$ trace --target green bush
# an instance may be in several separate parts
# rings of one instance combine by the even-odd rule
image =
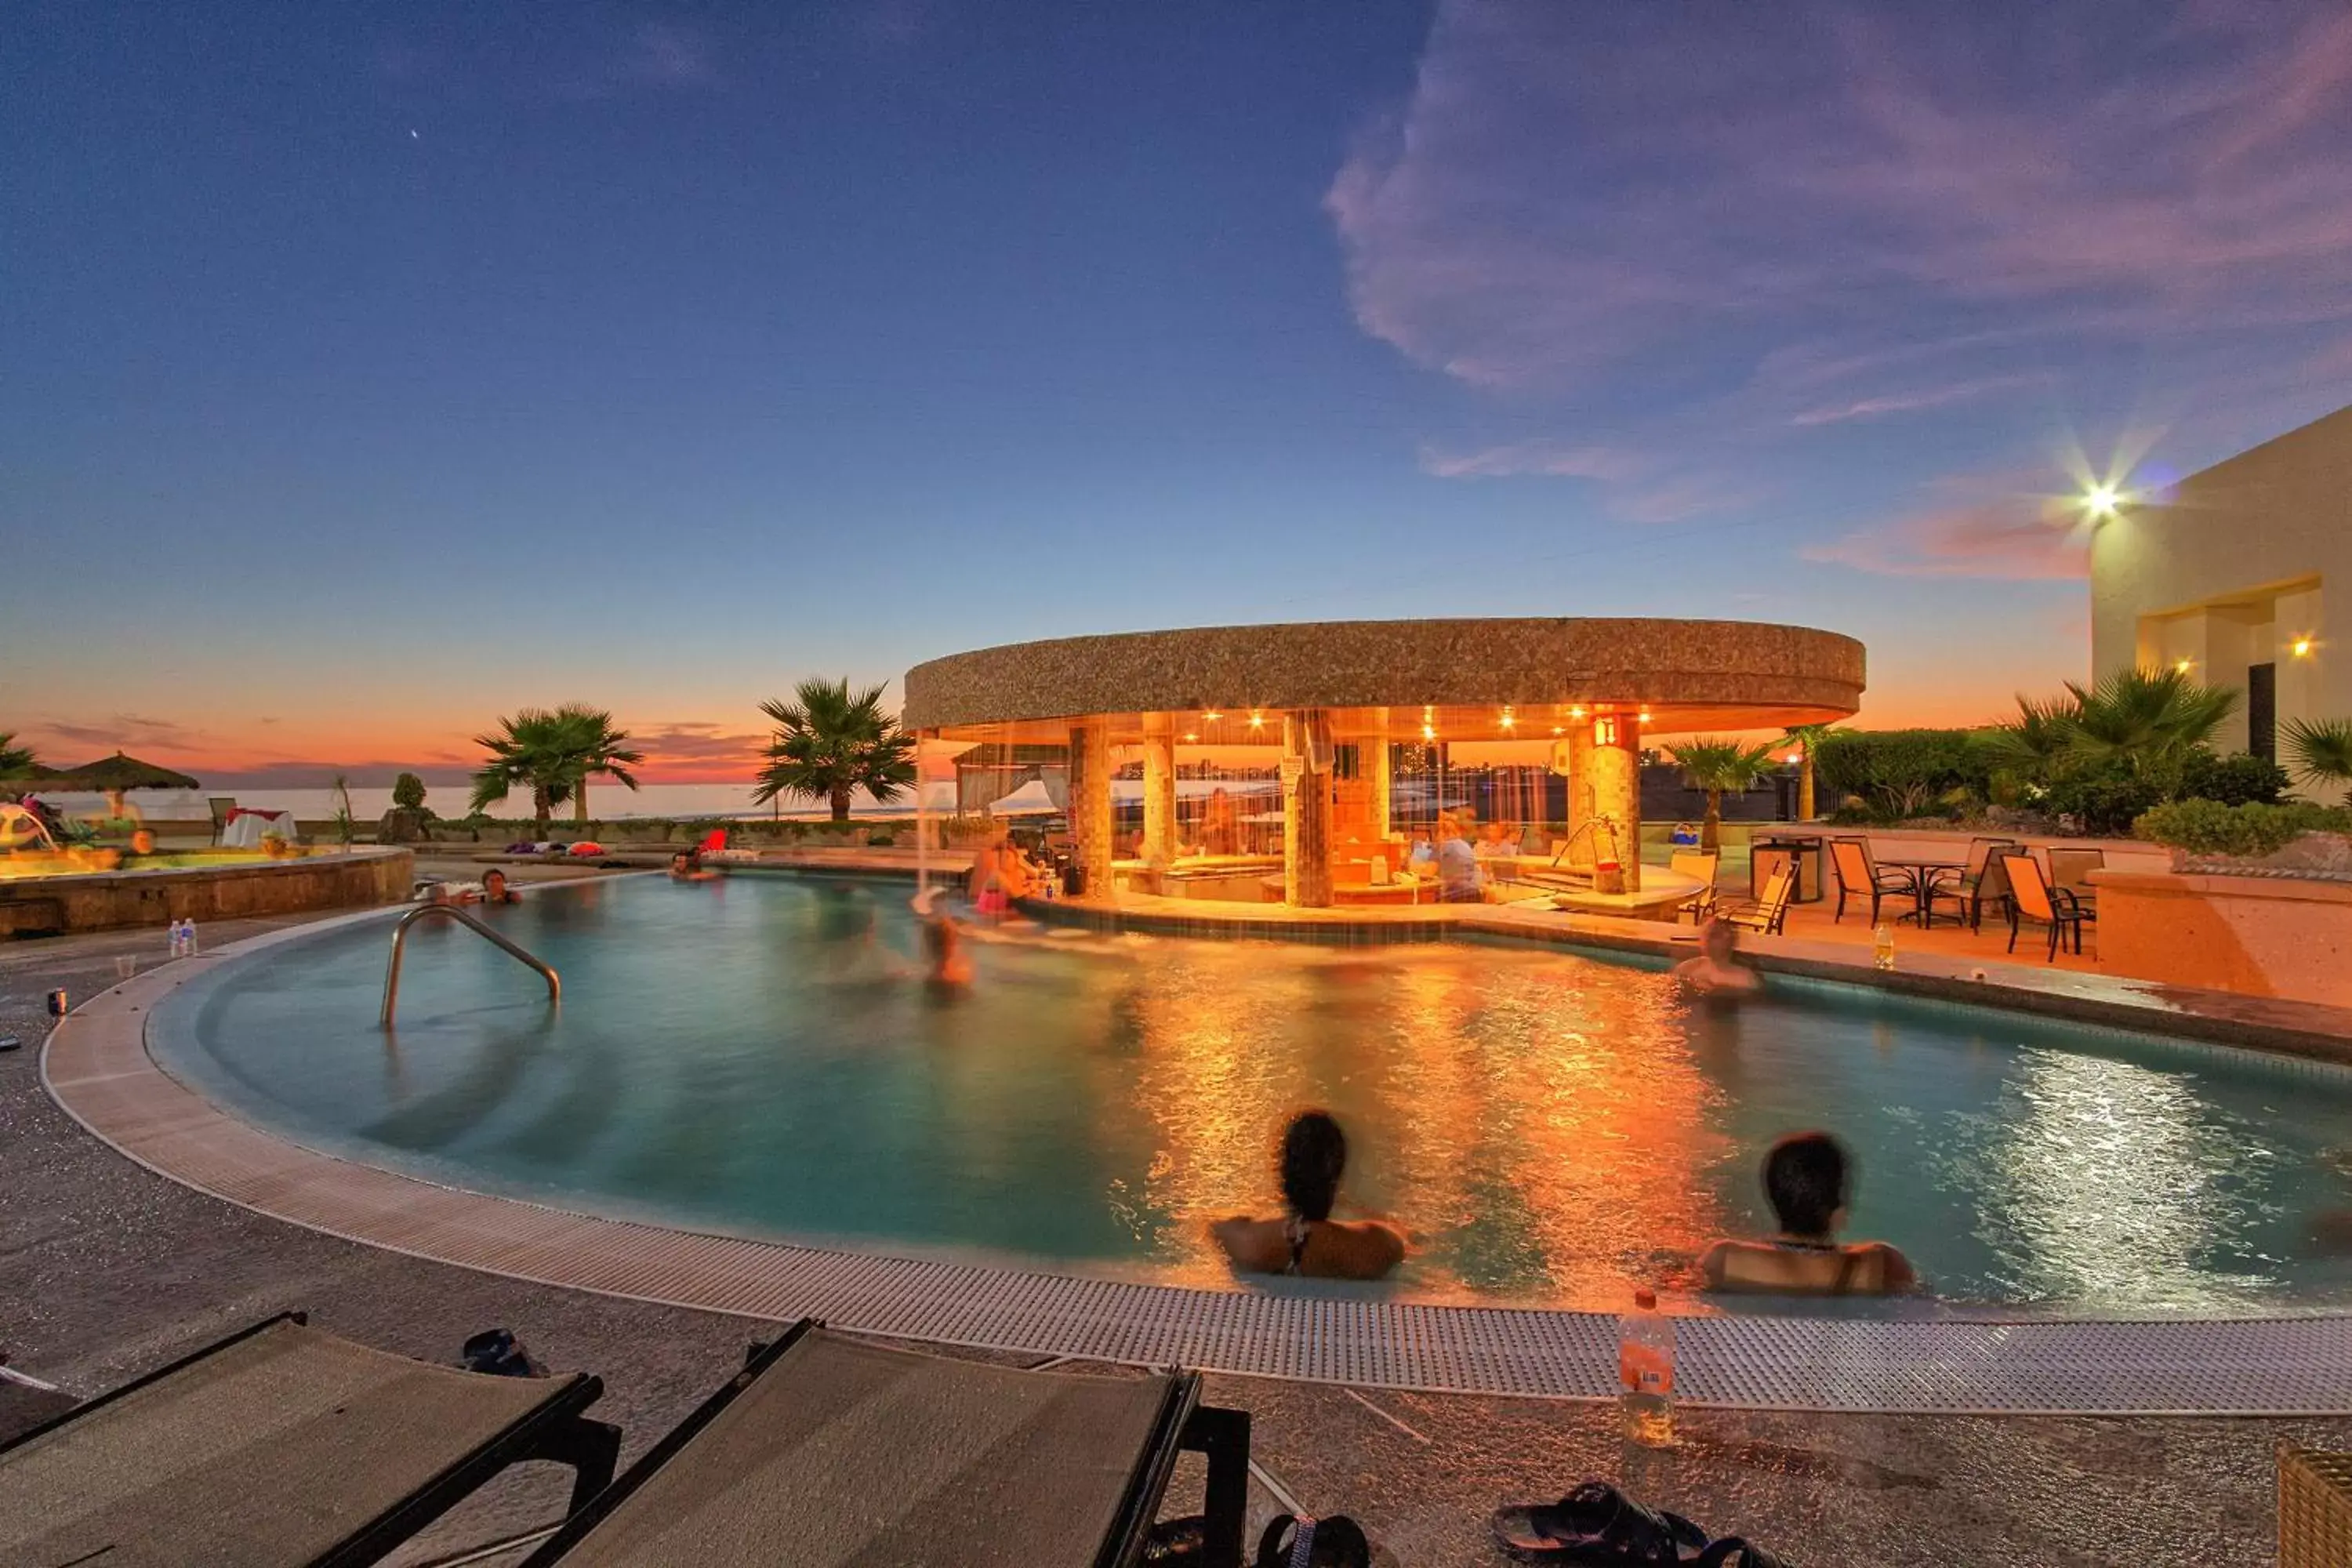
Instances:
[[[2050,782],[2038,805],[2055,816],[2075,819],[2083,832],[2095,836],[2128,833],[2137,818],[2172,797],[2176,790],[2170,778],[2148,776],[2134,771],[2127,763],[2120,760],[2066,772]]]
[[[2182,765],[2179,789],[2182,797],[2208,800],[2232,806],[2252,803],[2277,804],[2289,786],[2290,781],[2287,772],[2273,761],[2246,752],[2221,756],[2203,747],[2189,752]]]
[[[2194,854],[2257,858],[2271,855],[2307,832],[2352,832],[2352,809],[2322,807],[2300,803],[2282,805],[2250,802],[2232,806],[2211,799],[2191,798],[2158,805],[2143,813],[2132,826],[2135,836]]]
[[[1876,816],[1897,819],[1923,815],[1959,790],[1975,799],[1986,795],[1990,785],[1989,762],[1967,731],[1916,729],[1881,731],[1841,730],[1827,733],[1815,746],[1815,769],[1820,784],[1833,793],[1861,796]]]

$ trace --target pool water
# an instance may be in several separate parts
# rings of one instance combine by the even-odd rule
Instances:
[[[1348,1198],[1407,1227],[1415,1243],[1404,1283],[1427,1297],[1614,1305],[1633,1281],[1676,1280],[1714,1237],[1768,1227],[1755,1170],[1775,1135],[1818,1125],[1847,1141],[1860,1171],[1850,1234],[1896,1242],[1945,1298],[2199,1314],[2352,1300],[2352,1261],[2314,1240],[2352,1213],[2352,1075],[1981,1008],[1916,1003],[1856,986],[1778,982],[1772,997],[1728,1011],[1692,1004],[1656,968],[1554,952],[1468,943],[1347,949],[1038,931],[974,941],[977,981],[959,994],[923,982],[906,886],[746,877],[692,885],[639,877],[539,892],[485,916],[562,973],[563,1004],[551,1012],[539,979],[467,930],[434,921],[411,931],[396,1032],[376,1029],[388,928],[363,922],[284,944],[185,986],[151,1033],[165,1066],[252,1118],[311,1145],[482,1190],[716,1229],[915,1251],[984,1254],[1203,1285],[1230,1279],[1203,1234],[1212,1217],[1273,1205],[1272,1144],[1290,1108],[1326,1105],[1351,1135]]]

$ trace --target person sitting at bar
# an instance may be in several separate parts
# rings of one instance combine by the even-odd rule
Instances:
[[[1489,821],[1481,831],[1475,848],[1476,857],[1482,860],[1517,857],[1517,837],[1512,830],[1510,825],[1500,820]]]
[[[1277,1170],[1286,1212],[1280,1219],[1238,1215],[1213,1224],[1212,1235],[1238,1271],[1348,1279],[1376,1279],[1387,1276],[1405,1256],[1404,1238],[1396,1228],[1378,1220],[1342,1222],[1330,1218],[1347,1159],[1347,1142],[1339,1122],[1326,1111],[1308,1109],[1293,1117],[1282,1142]]]
[[[1212,791],[1201,828],[1201,853],[1210,856],[1234,856],[1242,853],[1242,835],[1236,809],[1227,789],[1219,785]]]
[[[1474,847],[1465,836],[1460,821],[1449,814],[1440,817],[1436,866],[1442,902],[1475,902],[1483,901],[1483,878]]]
[[[1822,1296],[1874,1296],[1902,1292],[1917,1287],[1917,1275],[1899,1249],[1881,1242],[1842,1244],[1835,1238],[1848,1206],[1849,1162],[1843,1148],[1825,1131],[1790,1133],[1773,1144],[1763,1165],[1763,1185],[1780,1226],[1778,1234],[1759,1241],[1727,1239],[1715,1243],[1699,1259],[1709,1290]]]
[[[1737,929],[1725,920],[1710,918],[1701,931],[1701,953],[1675,966],[1672,972],[1674,978],[1693,992],[1702,995],[1727,997],[1756,993],[1760,989],[1760,980],[1753,970],[1736,957]]]

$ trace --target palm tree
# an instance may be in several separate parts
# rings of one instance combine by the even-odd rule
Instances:
[[[2069,760],[2090,764],[2120,760],[2137,774],[2177,761],[2210,739],[2235,709],[2240,696],[2233,688],[2200,685],[2184,671],[2136,668],[2115,670],[2088,689],[2068,681],[2074,711],[2059,719]]]
[[[829,802],[833,821],[847,821],[854,790],[863,786],[877,803],[887,804],[910,789],[916,781],[915,741],[881,705],[885,687],[878,685],[853,695],[846,679],[832,682],[813,679],[799,683],[793,703],[772,700],[761,704],[761,710],[778,726],[751,798],[764,804],[786,794]]]
[[[35,751],[29,746],[19,747],[14,744],[15,732],[0,731],[0,780],[29,775],[36,765]]]
[[[1711,850],[1720,848],[1720,798],[1725,792],[1745,792],[1770,769],[1774,747],[1769,742],[1751,749],[1734,740],[1697,736],[1677,747],[1669,748],[1668,754],[1684,772],[1689,785],[1706,792],[1708,805],[1702,829],[1701,847]]]
[[[535,824],[543,834],[554,805],[568,796],[570,786],[557,715],[545,710],[526,709],[511,718],[501,717],[499,732],[475,736],[474,742],[489,752],[489,760],[473,774],[470,809],[477,814],[506,799],[512,789],[528,788],[531,794]]]
[[[588,821],[588,779],[595,774],[610,777],[634,792],[640,786],[626,767],[644,762],[644,752],[627,747],[630,736],[615,728],[611,712],[570,703],[555,710],[559,747],[566,761],[566,782],[574,810],[574,826],[584,830]]]
[[[2282,726],[2289,752],[2299,776],[2310,784],[2339,784],[2347,785],[2346,805],[2352,807],[2352,720],[2310,721],[2289,719]]]
[[[2071,696],[2038,701],[2020,694],[2016,697],[2020,711],[2018,719],[1982,731],[1977,739],[1992,760],[2031,776],[2043,776],[2066,755],[2081,710],[2080,702]]]
[[[1800,765],[1797,816],[1800,821],[1811,821],[1816,818],[1816,783],[1815,762],[1816,748],[1834,732],[1832,726],[1825,724],[1811,724],[1788,727],[1784,732],[1784,739],[1797,742],[1800,749]]]
[[[614,728],[610,711],[569,703],[552,710],[526,709],[511,719],[500,718],[500,733],[475,736],[475,742],[489,752],[489,761],[474,773],[471,809],[477,812],[507,798],[511,789],[527,786],[532,795],[535,825],[544,831],[555,805],[573,804],[575,826],[586,826],[586,783],[593,774],[609,775],[634,791],[638,785],[626,765],[643,762],[643,753],[626,747],[629,736]]]

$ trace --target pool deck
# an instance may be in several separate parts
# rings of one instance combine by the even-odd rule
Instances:
[[[1850,1415],[1721,1408],[1686,1411],[1684,1447],[1664,1457],[1620,1451],[1608,1405],[1575,1399],[1444,1395],[1356,1381],[1343,1364],[1317,1383],[1214,1377],[1212,1396],[1253,1410],[1262,1474],[1253,1490],[1258,1510],[1292,1497],[1314,1511],[1352,1511],[1402,1564],[1497,1562],[1482,1539],[1484,1512],[1503,1500],[1553,1495],[1586,1473],[1619,1475],[1642,1494],[1808,1563],[2186,1563],[2265,1560],[2271,1531],[2271,1447],[2277,1439],[2352,1447],[2352,1420]],[[506,1322],[553,1364],[598,1370],[614,1391],[600,1413],[625,1423],[635,1453],[725,1374],[753,1325],[742,1319],[550,1287],[301,1230],[152,1176],[83,1134],[41,1092],[29,1049],[0,1055],[0,1125],[11,1140],[11,1201],[0,1215],[0,1316],[15,1367],[86,1394],[270,1310],[307,1305],[324,1325],[405,1352],[443,1359],[474,1329]],[[89,993],[110,982],[114,953],[150,952],[152,933],[18,944],[0,956],[0,1030],[39,1039],[38,998],[53,984]],[[524,1527],[553,1512],[555,1493],[522,1481],[446,1520],[431,1539],[441,1551]],[[1350,1353],[1349,1324],[1326,1318],[1327,1354]],[[505,1247],[518,1240],[494,1217],[474,1244]],[[138,982],[117,994],[118,1026],[142,994]],[[211,933],[215,942],[268,929],[244,923]],[[448,1217],[409,1213],[414,1236]],[[2227,1360],[2271,1360],[2242,1342]],[[1557,1359],[1580,1377],[1581,1345]],[[777,1300],[765,1312],[805,1310],[810,1302]],[[1100,1301],[1120,1318],[1144,1301]],[[2338,1369],[2348,1362],[2340,1344],[2320,1353]],[[1707,1357],[1685,1362],[1696,1380]]]

